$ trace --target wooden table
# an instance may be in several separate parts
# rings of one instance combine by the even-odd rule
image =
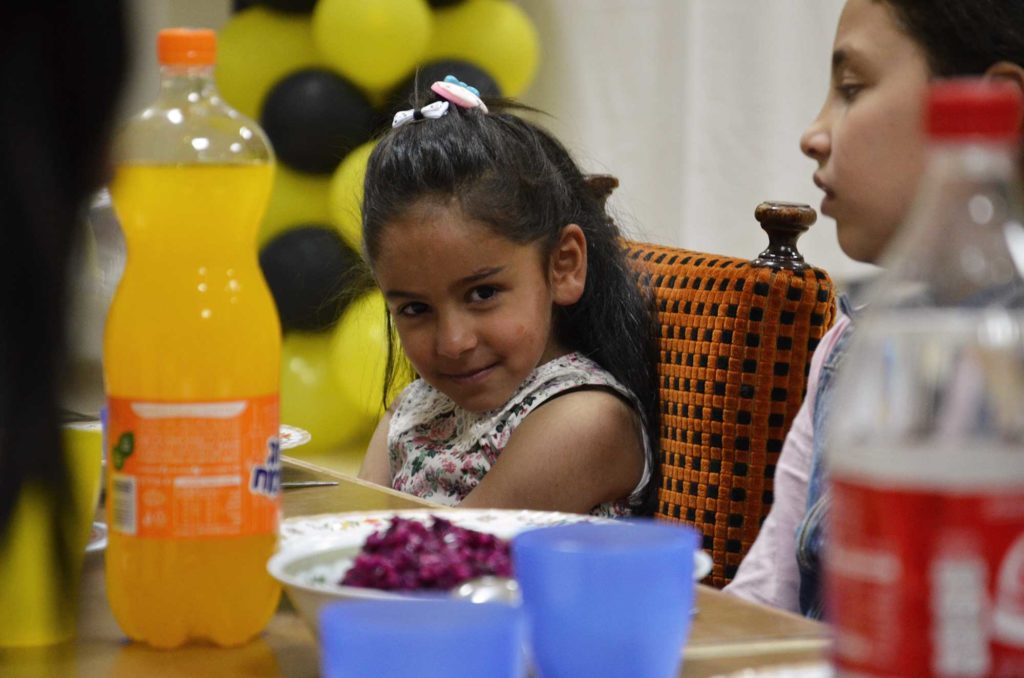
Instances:
[[[88,557],[84,573],[78,639],[65,645],[35,649],[0,650],[0,677],[68,676],[188,676],[192,678],[207,676],[318,676],[318,653],[314,636],[283,596],[281,607],[261,636],[242,648],[222,649],[206,646],[190,646],[172,651],[156,650],[124,640],[106,602],[102,554]],[[798,616],[755,605],[701,585],[697,593],[698,613],[695,617],[681,675],[688,678],[725,675],[745,668],[822,661],[828,653],[828,627]],[[285,490],[283,504],[285,517],[354,510],[383,510],[427,507],[435,505],[297,460],[285,458],[284,482],[337,481],[338,485]]]

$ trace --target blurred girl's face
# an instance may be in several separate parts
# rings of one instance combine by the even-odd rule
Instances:
[[[834,43],[830,89],[820,113],[801,137],[801,150],[819,164],[813,180],[825,193],[820,212],[836,220],[839,244],[847,255],[858,261],[875,263],[905,217],[916,190],[924,162],[923,108],[930,75],[926,56],[921,47],[900,29],[890,5],[879,0],[848,0],[840,19]]]

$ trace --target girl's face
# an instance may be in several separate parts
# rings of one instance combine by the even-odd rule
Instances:
[[[930,75],[926,55],[918,45],[899,28],[890,5],[879,0],[848,0],[841,16],[834,43],[830,89],[821,112],[801,138],[801,151],[819,163],[813,180],[825,193],[820,212],[836,220],[840,247],[851,259],[875,263],[906,215],[924,166],[923,108]]]
[[[420,376],[468,411],[486,411],[503,405],[532,370],[542,363],[566,352],[553,338],[552,315],[555,300],[540,245],[520,245],[507,240],[483,224],[465,217],[460,209],[422,200],[397,220],[385,225],[373,267],[406,354]]]

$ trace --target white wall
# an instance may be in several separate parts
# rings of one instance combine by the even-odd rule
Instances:
[[[542,41],[541,70],[526,99],[555,116],[548,126],[575,150],[587,169],[616,174],[622,184],[611,204],[639,238],[705,251],[752,258],[767,243],[752,214],[756,205],[767,198],[820,205],[821,194],[810,181],[815,164],[799,152],[798,137],[817,112],[826,93],[832,40],[843,0],[522,0],[523,7],[536,20]],[[849,260],[838,248],[832,219],[822,218],[799,242],[805,258],[841,279],[861,277],[872,269]]]
[[[831,43],[842,0],[518,0],[537,26],[542,44],[540,71],[523,100],[553,115],[544,121],[576,154],[586,170],[613,173],[623,182],[610,204],[634,237],[701,250],[747,257],[754,257],[767,243],[752,214],[757,203],[770,198],[819,205],[821,194],[810,182],[814,163],[800,155],[798,136],[817,111],[827,88]],[[136,60],[122,109],[135,112],[154,96],[156,85],[155,36],[160,27],[176,25],[220,27],[230,14],[230,0],[130,0]],[[838,279],[856,278],[871,270],[846,258],[837,247],[833,221],[824,217],[800,240],[801,249],[808,261],[826,268]]]
[[[159,73],[156,56],[156,41],[159,30],[169,27],[201,27],[219,29],[230,16],[231,0],[125,0],[128,14],[129,36],[131,47],[131,65],[120,107],[122,119],[150,104],[157,94]]]

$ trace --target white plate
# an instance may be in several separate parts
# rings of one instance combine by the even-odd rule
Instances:
[[[95,521],[92,524],[88,541],[86,547],[86,553],[91,553],[101,551],[107,546],[107,528],[106,523]]]
[[[297,427],[282,424],[280,427],[279,438],[282,449],[291,449],[307,443],[311,440],[311,435],[309,432]]]
[[[286,519],[280,525],[280,539],[278,551],[284,550],[297,541],[309,538],[331,539],[338,537],[360,546],[370,534],[387,527],[393,517],[416,518],[422,520],[435,515],[452,521],[458,526],[492,534],[507,539],[528,528],[545,527],[583,521],[606,522],[612,519],[576,514],[522,510],[474,509],[444,509],[440,510],[413,509],[401,511],[359,512],[323,514]],[[700,550],[695,553],[694,579],[700,581],[711,573],[713,562],[711,556],[705,551]]]
[[[319,538],[331,538],[340,537],[356,545],[361,545],[367,536],[389,525],[393,517],[428,521],[434,516],[449,520],[458,526],[492,534],[507,539],[528,528],[544,527],[584,521],[608,522],[612,519],[567,513],[521,510],[483,509],[413,509],[370,512],[362,511],[304,516],[281,521],[279,550],[284,550],[292,543],[312,537]]]
[[[519,510],[482,509],[415,509],[398,511],[336,513],[293,518],[281,521],[279,550],[268,562],[269,573],[282,583],[290,599],[310,626],[315,630],[319,609],[328,602],[347,599],[418,599],[426,597],[448,596],[446,592],[413,594],[390,592],[338,584],[358,554],[368,536],[386,527],[394,517],[428,521],[434,516],[449,520],[457,526],[492,534],[507,540],[527,529],[585,521],[610,523],[610,519],[576,514]],[[699,551],[695,555],[694,578],[699,581],[711,571],[711,560],[709,554]]]
[[[710,554],[702,550],[695,551],[694,574],[694,578],[697,582],[702,580],[711,573],[713,566],[713,561]]]
[[[815,664],[783,665],[758,669],[747,669],[730,674],[725,678],[834,678],[835,674],[832,668],[827,663],[813,663]]]

